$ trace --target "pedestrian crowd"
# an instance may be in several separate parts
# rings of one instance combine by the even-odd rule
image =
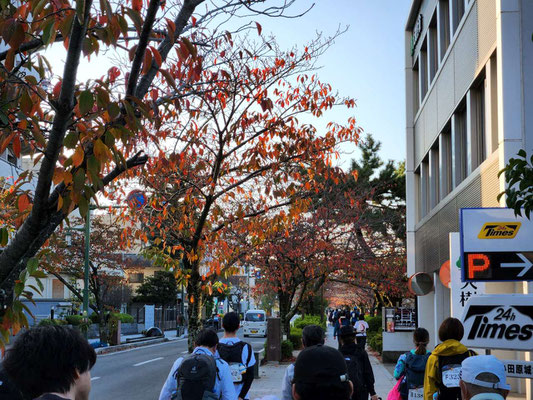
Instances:
[[[441,342],[431,353],[428,349],[429,333],[425,328],[417,328],[413,334],[414,348],[399,358],[393,374],[398,382],[388,395],[388,400],[505,400],[509,392],[503,363],[493,356],[487,355],[480,356],[465,347],[461,342],[464,332],[461,322],[454,318],[448,318],[441,325],[438,334]],[[8,350],[0,367],[0,399],[21,400],[88,400],[91,387],[91,369],[96,361],[95,351],[77,330],[61,326],[44,326],[30,329],[20,334]],[[325,345],[325,331],[317,325],[306,326],[302,332],[303,349],[293,364],[289,365],[281,382],[282,400],[321,400],[325,399],[346,400],[378,400],[374,385],[374,374],[362,337],[369,325],[360,327],[364,319],[355,309],[348,314],[334,309],[328,318],[335,330],[334,334],[339,346],[338,350]],[[197,334],[195,350],[189,356],[178,358],[174,363],[160,392],[159,400],[247,400],[253,383],[255,359],[251,345],[240,340],[236,334],[240,327],[239,314],[231,312],[224,315],[221,323],[225,334],[220,340],[215,330],[205,329]],[[268,395],[264,400],[277,398]]]

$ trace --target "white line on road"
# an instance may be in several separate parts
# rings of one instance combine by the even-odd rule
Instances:
[[[163,359],[163,357],[159,357],[154,359],[153,359],[138,363],[133,365],[135,367],[139,366],[156,361]]]
[[[184,351],[180,354],[185,354],[189,353],[187,349],[186,351]]]
[[[92,377],[91,380],[92,381],[100,379],[102,377]]]

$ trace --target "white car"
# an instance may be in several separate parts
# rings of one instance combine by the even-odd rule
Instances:
[[[250,310],[245,313],[244,320],[242,324],[244,335],[244,337],[253,336],[267,337],[267,325],[266,312],[263,310]]]

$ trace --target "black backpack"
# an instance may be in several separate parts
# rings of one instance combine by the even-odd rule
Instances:
[[[345,354],[344,357],[347,365],[349,378],[353,385],[353,392],[352,399],[359,399],[361,394],[366,392],[366,386],[364,382],[363,373],[363,366],[362,357],[357,354]]]
[[[214,392],[214,388],[217,374],[218,371],[214,357],[204,354],[192,354],[183,360],[175,375],[177,382],[177,400],[214,400],[219,398]]]
[[[424,383],[424,379],[425,369],[430,353],[423,355],[419,355],[409,352],[406,357],[405,362],[405,377],[401,385],[400,390],[401,397],[404,399],[407,399],[409,395],[409,390],[418,388],[423,387]]]
[[[438,400],[461,400],[461,391],[458,384],[460,377],[462,361],[471,356],[476,355],[471,349],[461,354],[446,356],[438,356],[438,375],[437,386],[439,390],[438,393]]]
[[[245,370],[246,369],[251,360],[252,352],[251,344],[241,341],[233,343],[223,343],[219,342],[217,347],[220,357],[229,364],[231,375],[232,375],[233,383],[242,383],[243,379],[243,374],[246,373],[241,371],[242,359],[242,353],[245,346],[249,347],[248,348],[248,355],[246,365],[244,365]]]

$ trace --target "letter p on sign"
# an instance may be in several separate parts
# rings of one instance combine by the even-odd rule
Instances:
[[[468,275],[469,279],[473,279],[476,272],[480,272],[484,271],[488,269],[490,265],[490,260],[486,255],[482,254],[468,254]]]

